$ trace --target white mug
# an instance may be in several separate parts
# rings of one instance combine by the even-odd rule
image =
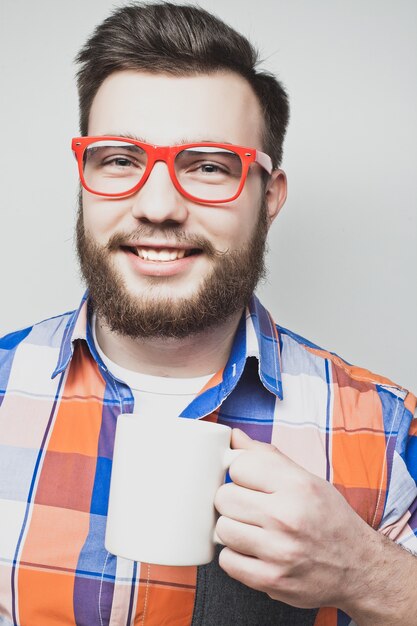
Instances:
[[[117,421],[105,541],[105,546],[108,552],[128,559],[150,563],[181,566],[198,565],[210,562],[214,558],[216,512],[213,504],[216,491],[224,481],[226,471],[235,457],[243,451],[230,449],[231,428],[215,423],[185,418],[165,418],[142,416],[138,414],[121,414]]]

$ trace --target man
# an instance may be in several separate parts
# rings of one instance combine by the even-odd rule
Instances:
[[[274,78],[255,69],[256,55],[246,39],[203,10],[166,4],[122,7],[98,27],[78,56],[81,136],[73,140],[82,186],[77,227],[77,250],[88,291],[78,310],[9,335],[1,340],[0,477],[0,623],[38,626],[62,624],[231,625],[348,625],[417,625],[415,581],[417,544],[416,467],[412,457],[416,444],[415,398],[397,385],[349,364],[275,324],[252,292],[264,270],[263,256],[267,232],[286,199],[286,177],[279,168],[288,113],[286,93]],[[116,416],[133,410],[139,414],[167,412],[184,418],[207,419],[234,426],[232,446],[245,449],[229,470],[232,481],[219,489],[215,503],[220,515],[216,530],[225,545],[218,558],[204,567],[164,567],[118,559],[104,550],[104,536]]]

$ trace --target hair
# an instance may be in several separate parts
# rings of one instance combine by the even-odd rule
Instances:
[[[196,6],[172,4],[166,1],[152,4],[133,3],[116,10],[98,26],[76,57],[76,62],[80,65],[77,75],[80,117],[80,130],[82,135],[87,135],[89,114],[94,97],[104,80],[114,72],[124,70],[135,70],[179,76],[209,74],[219,71],[230,71],[238,74],[248,81],[259,101],[264,119],[263,138],[263,148],[271,157],[275,169],[281,164],[283,144],[289,117],[288,98],[285,89],[275,76],[265,71],[256,71],[259,60],[258,52],[246,38],[212,14]]]

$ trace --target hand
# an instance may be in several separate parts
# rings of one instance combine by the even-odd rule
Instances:
[[[221,486],[216,494],[215,505],[220,514],[215,530],[225,546],[220,555],[219,564],[230,576],[255,589],[265,592],[272,598],[303,608],[331,606],[340,608],[353,617],[358,614],[358,607],[364,609],[364,615],[369,613],[369,593],[375,594],[370,582],[375,578],[374,568],[384,569],[383,546],[391,542],[372,529],[359,517],[331,484],[306,471],[280,452],[275,446],[254,441],[236,428],[232,435],[232,447],[246,450],[231,464],[229,472],[233,482]],[[405,552],[393,544],[394,552]]]

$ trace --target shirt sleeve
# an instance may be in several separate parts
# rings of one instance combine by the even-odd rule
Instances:
[[[379,530],[391,539],[402,545],[413,553],[417,555],[417,420],[416,399],[410,392],[400,404],[398,426],[397,432],[386,433],[388,452],[392,439],[395,443],[384,511]]]

